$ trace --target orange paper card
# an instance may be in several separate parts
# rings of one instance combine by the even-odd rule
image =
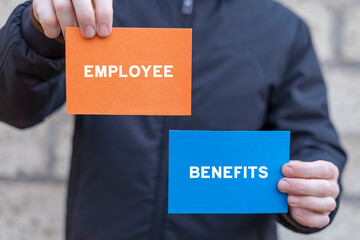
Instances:
[[[110,37],[104,38],[96,37],[92,39],[86,39],[82,37],[79,28],[66,28],[66,80],[67,114],[143,115],[191,115],[191,63],[192,29],[139,28],[114,28]]]

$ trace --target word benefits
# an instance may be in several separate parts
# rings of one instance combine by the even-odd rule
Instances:
[[[190,178],[249,178],[253,178],[257,177],[262,178],[268,178],[267,166],[262,166],[259,167],[255,166],[217,166],[219,167],[213,166],[200,166],[202,167],[194,166],[190,166]]]
[[[146,65],[148,66],[143,65],[137,66],[139,65],[131,65],[128,69],[124,69],[122,65],[84,65],[84,78],[104,78],[108,77],[110,78],[114,76],[121,78],[125,78],[130,77],[134,78],[141,77],[166,78],[173,78],[172,70],[174,65]]]

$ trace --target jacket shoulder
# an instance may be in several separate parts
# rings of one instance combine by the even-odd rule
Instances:
[[[279,27],[287,29],[290,28],[294,29],[300,25],[304,25],[307,29],[307,24],[302,17],[301,17],[294,12],[290,9],[281,3],[276,1],[270,0],[262,0],[263,4],[263,10],[265,15],[270,16],[271,16],[272,20],[272,23],[278,26]]]

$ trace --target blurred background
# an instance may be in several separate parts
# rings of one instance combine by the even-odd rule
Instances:
[[[63,108],[48,118],[46,122],[27,130],[18,130],[0,122],[0,239],[9,240],[63,240],[66,196],[66,188],[71,148],[71,141],[73,129],[73,117],[65,114],[65,109]],[[302,17],[308,24],[312,32],[313,39],[323,70],[328,87],[328,93],[331,117],[340,134],[342,142],[349,156],[349,160],[344,173],[343,181],[344,189],[342,201],[338,214],[331,226],[319,233],[306,236],[294,233],[284,228],[279,225],[279,239],[310,240],[360,239],[360,0],[279,0]],[[23,1],[19,0],[0,0],[0,28],[4,25],[8,17],[14,8]]]

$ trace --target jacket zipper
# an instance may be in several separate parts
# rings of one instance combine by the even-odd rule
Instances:
[[[168,164],[168,146],[169,138],[168,129],[170,129],[171,117],[164,116],[164,119],[162,132],[162,136],[160,148],[160,157],[159,161],[157,185],[156,187],[154,208],[151,237],[151,240],[160,240],[164,237],[162,235],[163,233],[163,224],[165,216],[164,216],[167,212],[166,205],[167,207],[166,198],[167,174],[165,174]]]
[[[183,0],[182,9],[182,13],[185,15],[191,15],[193,10],[193,0]]]
[[[167,205],[166,201],[167,197],[166,195],[168,184],[168,157],[169,135],[169,129],[174,129],[174,125],[175,117],[169,116],[164,117],[163,133],[161,145],[161,150],[159,164],[157,186],[156,185],[155,200],[153,218],[152,228],[151,233],[151,240],[159,240],[163,239],[163,225],[165,216],[167,213]],[[184,16],[184,20],[183,27],[191,27],[191,18],[193,11],[193,0],[183,0],[182,4],[181,11]]]
[[[183,0],[182,5],[182,13],[184,17],[183,18],[183,27],[187,27],[187,28],[191,26],[191,20],[193,13],[193,0]]]

